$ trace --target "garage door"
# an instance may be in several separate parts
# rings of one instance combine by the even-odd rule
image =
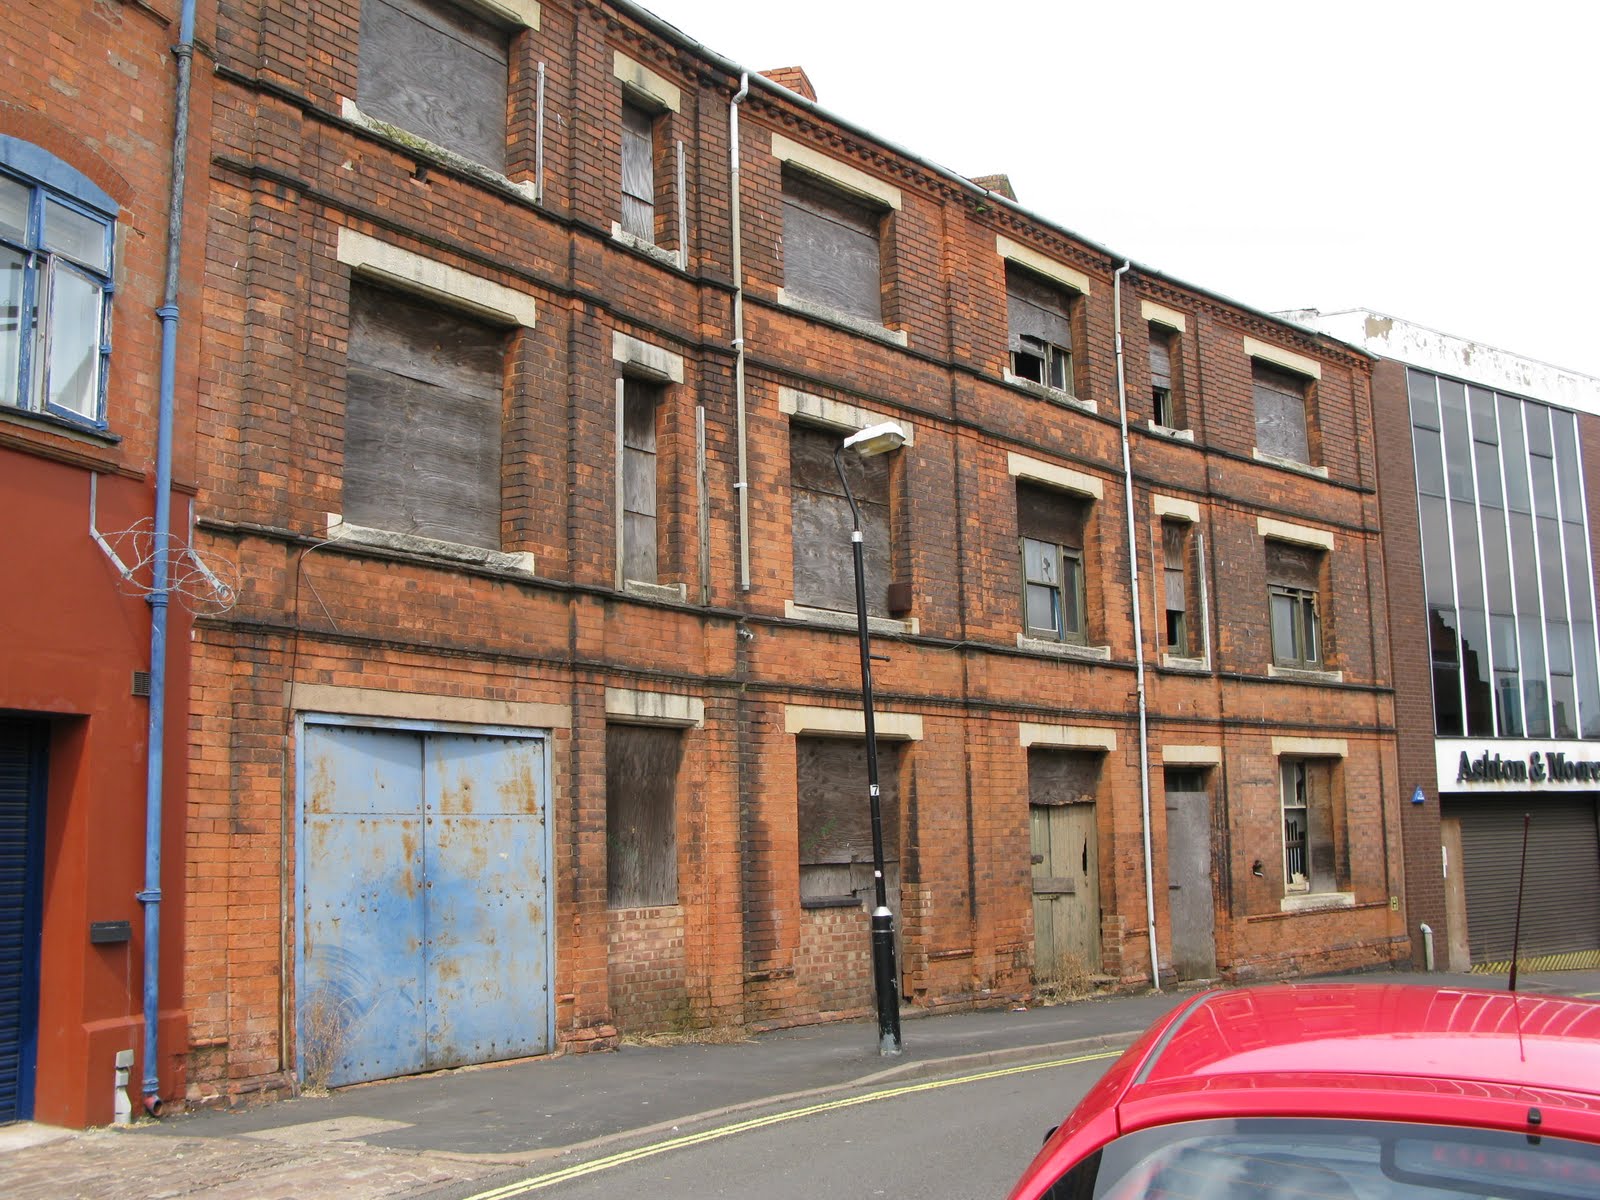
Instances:
[[[34,723],[0,720],[0,1124],[31,1117],[37,1019],[40,902],[40,832],[43,803],[43,727]]]
[[[1471,960],[1475,964],[1510,964],[1517,916],[1517,890],[1522,857],[1523,813],[1532,814],[1528,835],[1526,881],[1523,889],[1518,957],[1524,962],[1600,949],[1600,846],[1597,841],[1596,802],[1590,795],[1567,797],[1528,797],[1461,800],[1447,804],[1443,814],[1460,819]]]
[[[297,1061],[306,1081],[336,1085],[544,1052],[551,1042],[546,742],[537,736],[358,727],[307,722],[302,759]]]

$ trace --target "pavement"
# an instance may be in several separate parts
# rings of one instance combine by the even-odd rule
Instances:
[[[880,1057],[874,1023],[844,1022],[774,1031],[735,1044],[625,1045],[615,1052],[550,1056],[343,1088],[325,1097],[276,1101],[245,1110],[195,1112],[118,1128],[67,1131],[27,1123],[0,1128],[0,1192],[15,1200],[117,1197],[121,1200],[176,1200],[193,1196],[235,1200],[413,1196],[471,1189],[473,1184],[629,1139],[644,1139],[748,1109],[793,1103],[836,1092],[1126,1045],[1154,1020],[1197,990],[1189,988],[1095,997],[1043,1007],[955,1012],[924,1016],[905,1010],[901,1057]],[[1600,996],[1600,971],[1524,973],[1520,990]],[[1381,971],[1358,977],[1366,980],[1503,988],[1505,980],[1485,976]]]

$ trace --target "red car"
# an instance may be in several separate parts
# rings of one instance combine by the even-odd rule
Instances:
[[[1012,1192],[1012,1200],[1543,1200],[1600,1199],[1600,1002],[1535,994],[1355,983],[1264,986],[1199,994],[1162,1019],[1126,1052],[1049,1138]]]

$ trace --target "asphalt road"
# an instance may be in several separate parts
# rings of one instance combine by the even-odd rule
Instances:
[[[766,1200],[815,1200],[819,1196],[913,1196],[949,1200],[1003,1197],[1041,1144],[1045,1132],[1074,1105],[1117,1056],[1113,1051],[1077,1056],[1071,1061],[994,1067],[941,1079],[916,1081],[755,1112],[746,1111],[720,1121],[665,1131],[650,1139],[612,1144],[594,1156],[552,1163],[430,1195],[430,1200],[510,1200],[522,1196],[556,1196],[578,1200],[644,1194],[660,1200],[759,1196]]]

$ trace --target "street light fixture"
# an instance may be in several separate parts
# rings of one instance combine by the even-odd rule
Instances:
[[[850,448],[865,459],[900,449],[908,440],[898,424],[887,422],[870,426],[846,437],[834,453],[835,466],[853,515],[852,545],[873,854],[875,905],[871,918],[871,941],[881,1055],[897,1055],[902,1051],[893,915],[887,903],[882,822],[864,573],[864,550],[860,514],[844,470],[842,452]]]

